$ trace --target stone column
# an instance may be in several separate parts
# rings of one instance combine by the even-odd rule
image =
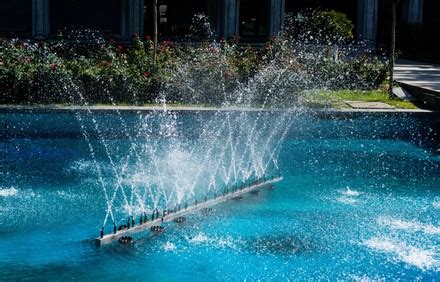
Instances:
[[[357,27],[357,36],[358,40],[367,42],[370,46],[375,44],[377,37],[377,31],[378,9],[378,0],[358,0],[358,4]]]
[[[217,30],[219,36],[225,38],[229,38],[233,36],[237,36],[239,33],[239,22],[240,0],[219,0],[219,7]]]
[[[132,34],[136,33],[140,35],[141,37],[143,36],[144,18],[144,0],[133,0],[133,30]]]
[[[136,33],[143,37],[144,15],[144,0],[122,0],[122,4],[121,27],[121,36],[128,39],[132,37]]]
[[[402,20],[407,23],[412,24],[422,24],[423,22],[423,0],[406,0],[401,4],[403,4],[402,15]]]
[[[268,31],[268,35],[271,36],[275,36],[279,34],[281,32],[284,21],[285,5],[285,0],[267,0],[269,1],[268,14],[269,12],[268,18],[269,26]]]
[[[34,37],[39,38],[43,38],[49,35],[49,0],[32,0],[32,33]]]

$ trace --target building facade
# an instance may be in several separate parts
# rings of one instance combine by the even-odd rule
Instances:
[[[338,10],[347,14],[355,24],[356,28],[355,32],[358,39],[374,43],[382,37],[381,30],[388,24],[387,11],[387,3],[391,0],[233,0],[158,0],[158,10],[159,32],[162,37],[178,37],[188,34],[193,14],[202,13],[208,16],[214,30],[218,37],[227,38],[238,36],[245,40],[264,40],[279,33],[282,29],[283,17],[286,12],[294,13],[306,8],[318,8]],[[152,35],[152,10],[153,0],[1,0],[0,5],[0,36],[17,36],[41,38],[53,37],[69,29],[85,29],[90,28],[121,39],[129,39],[133,34],[146,35]],[[415,24],[422,24],[425,20],[432,21],[433,16],[430,9],[437,0],[402,0],[401,11],[401,20]]]
[[[129,38],[134,34],[146,35],[152,33],[153,20],[152,10],[153,0],[13,0],[1,0],[0,5],[0,35],[7,36],[46,38],[55,36],[69,29],[93,29],[120,38]],[[282,26],[285,4],[284,0],[158,0],[159,31],[162,36],[177,37],[187,34],[194,14],[202,13],[208,16],[211,22],[213,30],[219,37],[228,38],[236,36],[241,36],[251,38],[265,38],[279,33]]]

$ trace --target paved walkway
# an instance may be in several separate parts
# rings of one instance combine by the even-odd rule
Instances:
[[[345,103],[349,106],[354,109],[363,109],[367,110],[372,109],[386,109],[390,110],[395,109],[395,107],[381,102],[374,102],[354,101],[345,101]]]
[[[408,60],[397,60],[395,68],[395,80],[402,83],[440,93],[440,65],[431,64]]]

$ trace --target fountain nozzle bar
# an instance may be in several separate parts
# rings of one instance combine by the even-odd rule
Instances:
[[[135,227],[135,220],[133,216],[130,216],[127,221],[127,225],[120,225],[117,231],[115,223],[113,233],[105,235],[103,226],[100,232],[100,237],[95,240],[99,246],[106,245],[132,234],[141,232],[147,229],[155,232],[164,230],[164,228],[160,225],[165,222],[169,222],[173,221],[177,223],[183,223],[184,221],[185,215],[199,211],[205,211],[212,210],[212,206],[233,199],[241,199],[244,194],[249,193],[258,194],[260,188],[267,187],[272,187],[273,184],[282,180],[282,176],[271,176],[252,180],[249,183],[245,182],[240,184],[236,184],[230,188],[226,187],[222,196],[217,196],[216,194],[209,200],[206,194],[204,201],[200,202],[196,199],[194,205],[190,206],[186,201],[183,211],[178,204],[174,209],[163,209],[161,218],[158,208],[154,209],[151,217],[151,221],[148,221],[146,212],[143,212],[140,216],[140,224]]]

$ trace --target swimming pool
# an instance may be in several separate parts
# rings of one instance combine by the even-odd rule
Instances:
[[[422,117],[407,115],[347,115],[337,116],[302,114],[295,117],[280,154],[279,163],[284,180],[276,185],[276,189],[243,199],[240,203],[230,202],[215,207],[211,214],[191,215],[184,226],[168,225],[165,233],[158,236],[147,236],[129,246],[117,245],[107,248],[95,248],[92,238],[97,237],[105,207],[102,192],[97,186],[89,151],[73,114],[67,112],[12,111],[2,114],[9,126],[8,133],[2,128],[0,182],[0,279],[32,278],[38,279],[143,280],[271,280],[311,278],[331,278],[352,279],[375,278],[432,279],[440,277],[440,119],[434,116]],[[181,111],[177,113],[182,135],[190,139],[194,130],[194,120],[210,114]],[[116,136],[123,156],[125,140],[123,136]],[[131,116],[136,117],[138,113],[124,113],[129,129]],[[96,151],[98,161],[105,163],[103,152]],[[104,117],[112,128],[112,120],[107,113]]]

